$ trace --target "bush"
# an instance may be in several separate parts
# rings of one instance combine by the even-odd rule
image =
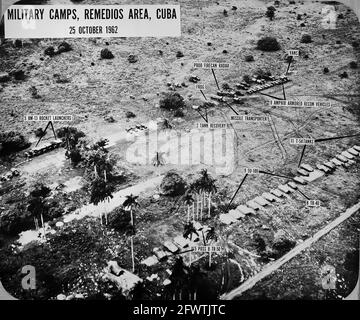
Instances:
[[[353,41],[352,44],[353,48],[357,49],[357,47],[358,49],[360,45],[359,41]]]
[[[174,117],[178,117],[179,118],[184,117],[184,113],[182,109],[177,109],[176,111],[175,109],[174,116]]]
[[[162,108],[168,110],[175,110],[180,109],[185,107],[185,105],[183,97],[178,93],[167,93],[165,97],[164,98],[160,100],[160,108]]]
[[[184,180],[179,174],[174,171],[169,171],[164,177],[161,183],[160,187],[162,191],[162,193],[168,196],[176,196],[181,195],[185,193],[186,184]]]
[[[130,214],[124,210],[120,208],[119,208],[109,214],[108,219],[108,226],[118,232],[127,232],[131,226],[130,225]]]
[[[350,68],[353,69],[357,69],[358,67],[358,66],[357,62],[353,61],[351,61],[350,64]]]
[[[76,149],[73,149],[66,153],[66,155],[69,159],[70,158],[71,161],[74,166],[75,166],[83,160],[80,150]]]
[[[72,49],[71,45],[64,41],[65,42],[63,42],[58,46],[58,50],[57,52],[59,53],[68,52],[72,50]]]
[[[276,51],[280,50],[281,47],[276,38],[272,37],[266,37],[259,40],[258,39],[257,48],[258,50],[265,51],[269,52]]]
[[[281,257],[296,246],[296,241],[284,238],[285,239],[278,240],[273,244],[272,251],[273,251],[272,258],[277,259]]]
[[[251,77],[248,75],[244,75],[243,77],[243,81],[247,83],[251,83]]]
[[[296,245],[296,241],[292,240],[288,238],[283,230],[280,230],[275,233],[274,237],[274,241],[272,247],[272,257],[276,259],[280,258],[282,256],[289,251]]]
[[[25,80],[25,73],[22,69],[18,69],[12,72],[13,75],[15,80]]]
[[[184,55],[181,51],[177,51],[176,56],[178,58],[184,57]]]
[[[36,129],[34,133],[35,133],[35,136],[39,138],[44,136],[45,135],[45,131],[41,128],[37,128],[39,129]]]
[[[65,212],[64,208],[59,206],[59,205],[58,201],[54,200],[52,200],[47,203],[48,209],[49,207],[47,214],[45,218],[45,220],[50,221],[57,218],[61,217]]]
[[[222,85],[222,89],[225,90],[230,90],[231,88],[228,83],[223,83]]]
[[[129,55],[128,58],[128,62],[131,63],[135,63],[139,60],[138,59],[136,55]]]
[[[267,246],[266,243],[266,241],[260,236],[262,235],[256,234],[254,237],[254,243],[256,247],[258,253],[261,253],[265,251]]]
[[[45,185],[41,183],[36,183],[34,186],[33,190],[30,192],[30,196],[35,197],[40,197],[44,198],[48,197],[51,192],[51,189]]]
[[[106,48],[104,49],[102,49],[100,55],[102,60],[103,59],[113,59],[114,57],[113,53],[108,49]]]
[[[312,39],[310,35],[306,34],[305,33],[302,37],[300,42],[306,44],[311,43],[312,41]]]
[[[329,70],[326,66],[323,70],[324,75],[325,74],[329,73]]]
[[[254,61],[254,57],[251,55],[246,55],[245,58],[246,63],[247,62],[251,62]]]
[[[53,46],[49,46],[49,47],[45,49],[44,54],[51,57],[55,56],[56,54],[55,50]]]
[[[275,7],[271,6],[267,8],[266,15],[270,20],[274,20],[273,19],[275,15],[275,11],[276,11]]]
[[[0,147],[1,155],[3,154],[7,154],[19,151],[24,149],[30,146],[30,144],[24,136],[18,132],[13,131],[9,131],[11,132],[0,133]]]
[[[18,39],[16,39],[13,44],[14,44],[15,49],[16,48],[20,48],[23,47],[23,43],[22,40]]]
[[[30,213],[23,207],[18,206],[14,209],[4,212],[0,216],[0,233],[13,236],[17,235],[21,232],[30,229],[34,227],[33,219]]]
[[[125,115],[126,115],[126,118],[130,119],[131,118],[135,118],[136,116],[133,112],[129,111],[127,111]]]
[[[117,121],[112,117],[114,116],[105,116],[104,119],[106,122],[111,123],[113,123]]]
[[[272,75],[270,71],[266,71],[262,69],[258,69],[255,74],[255,75],[258,79],[262,79],[269,80],[269,79],[271,76]]]
[[[81,138],[85,137],[85,133],[78,129],[74,127],[63,127],[56,130],[56,134],[58,138],[62,139],[63,142],[67,142],[68,139],[69,147],[70,149],[75,148]]]
[[[35,86],[31,86],[29,89],[29,91],[32,97],[35,98],[40,98],[40,94],[39,96],[38,91],[36,87]]]

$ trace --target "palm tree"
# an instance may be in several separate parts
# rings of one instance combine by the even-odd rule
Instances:
[[[163,130],[170,129],[172,129],[172,125],[171,125],[169,120],[168,119],[164,119],[164,121],[163,121],[161,126]]]
[[[206,187],[205,188],[208,194],[208,218],[210,218],[211,214],[211,200],[212,194],[217,192],[217,188],[215,184],[215,179],[210,178],[207,183]]]
[[[32,215],[34,219],[35,225],[36,230],[38,230],[38,217],[40,217],[41,225],[43,229],[43,236],[45,237],[44,215],[48,215],[47,214],[49,210],[49,207],[46,202],[46,198],[48,197],[52,190],[45,185],[41,183],[37,183],[34,187],[34,188],[30,193],[30,200],[29,200],[27,209]]]
[[[198,220],[199,214],[199,210],[201,214],[201,211],[202,205],[201,203],[199,207],[200,200],[202,202],[202,197],[201,199],[203,187],[201,184],[202,183],[199,178],[190,185],[190,189],[191,191],[196,193],[196,217]]]
[[[190,240],[192,240],[193,233],[194,234],[198,236],[198,233],[192,222],[190,222],[185,225],[184,226],[184,230],[183,237],[186,238],[190,237]]]
[[[28,210],[32,215],[34,219],[36,231],[37,230],[39,229],[39,219],[40,217],[41,224],[41,228],[43,228],[43,234],[45,237],[45,229],[43,216],[47,213],[49,208],[47,206],[45,202],[45,199],[41,197],[34,197],[29,200],[28,206]]]
[[[213,240],[213,241],[217,241],[218,237],[215,231],[215,227],[211,227],[211,229],[207,232],[206,239],[207,242]],[[209,267],[211,267],[211,257],[212,253],[213,252],[209,251]]]
[[[165,152],[156,152],[156,153],[153,159],[152,158],[152,163],[153,165],[158,167],[159,166],[163,166],[165,164],[164,153]]]
[[[218,237],[215,231],[215,227],[211,227],[211,229],[207,232],[206,239],[207,242],[212,241],[210,240],[217,241],[218,239]]]
[[[210,219],[211,205],[211,198],[212,194],[217,192],[217,189],[215,183],[216,180],[211,177],[208,173],[206,169],[202,169],[201,172],[200,182],[199,183],[203,190],[208,193],[208,216]]]
[[[123,203],[123,206],[125,209],[128,208],[130,209],[131,221],[131,226],[132,226],[134,231],[135,231],[134,224],[133,211],[134,207],[138,207],[139,205],[137,201],[138,196],[134,196],[131,194],[127,196],[126,195],[126,199]],[[132,263],[132,267],[133,273],[135,270],[134,254],[133,237],[135,233],[135,232],[131,235],[130,239],[131,243],[131,251]]]
[[[193,204],[194,203],[194,199],[191,193],[190,192],[186,192],[184,196],[183,200],[185,204],[186,206],[187,204],[187,221],[189,224],[190,218],[190,208]],[[194,217],[194,209],[193,211],[193,219]]]
[[[267,8],[266,15],[270,20],[271,21],[272,21],[275,15],[275,11],[276,11],[275,7],[271,6]]]
[[[200,208],[201,220],[202,218],[203,205],[205,193],[206,191],[208,194],[208,213],[210,218],[211,204],[211,199],[212,193],[216,192],[217,190],[215,184],[216,180],[211,177],[206,169],[202,169],[200,173],[200,177],[191,185],[191,188],[196,191],[199,195],[200,199]]]
[[[139,203],[137,202],[138,196],[135,196],[131,194],[131,195],[126,196],[126,199],[123,203],[123,207],[130,210],[131,220],[131,225],[134,226],[133,210],[134,208],[139,206]]]
[[[169,277],[170,282],[171,280],[171,285],[173,297],[174,301],[176,297],[176,293],[180,292],[179,293],[179,297],[181,301],[182,295],[182,290],[184,286],[187,281],[188,272],[186,267],[181,257],[180,257],[178,258],[177,258],[173,266],[171,271],[172,271],[170,276]]]
[[[106,172],[109,178],[111,178],[114,168],[116,161],[113,157],[109,155],[109,152],[106,146],[109,140],[105,139],[101,139],[92,145],[90,148],[85,145],[82,147],[83,151],[82,157],[84,161],[87,172],[92,172],[93,169],[95,177],[102,175],[103,172]]]
[[[108,183],[105,179],[99,176],[96,177],[91,181],[90,186],[90,203],[92,203],[97,206],[100,202],[104,202],[109,199],[113,197],[112,193],[113,193],[115,189],[113,185]],[[102,214],[100,210],[100,219],[102,225]],[[107,213],[105,217],[107,221]]]

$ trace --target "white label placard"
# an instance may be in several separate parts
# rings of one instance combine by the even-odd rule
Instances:
[[[290,144],[293,145],[314,145],[315,143],[315,139],[309,138],[291,138],[290,140]]]
[[[197,128],[202,129],[232,129],[231,124],[225,123],[198,123],[197,126]]]
[[[199,69],[230,69],[231,66],[230,63],[224,62],[194,62],[193,65],[194,68]]]
[[[13,5],[8,8],[4,14],[5,38],[73,38],[104,37],[181,37],[180,9],[180,5]]]
[[[331,102],[319,101],[310,101],[292,100],[270,100],[269,103],[270,106],[289,107],[302,107],[306,108],[317,107],[330,107],[332,106]]]
[[[269,117],[265,116],[260,116],[242,115],[237,115],[235,116],[231,116],[231,120],[234,121],[254,122],[267,122],[269,121]]]
[[[205,84],[196,84],[195,87],[196,89],[201,90],[205,90]]]
[[[320,207],[321,205],[321,201],[319,200],[307,200],[306,203],[307,206],[310,207]]]
[[[25,115],[24,120],[27,121],[73,121],[74,119],[75,118],[71,115]]]
[[[287,54],[288,56],[297,57],[299,56],[299,50],[287,50]]]
[[[190,248],[195,252],[221,252],[223,249],[223,247],[219,246],[194,246]]]

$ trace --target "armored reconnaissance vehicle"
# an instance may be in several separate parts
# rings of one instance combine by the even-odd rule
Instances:
[[[223,102],[225,101],[224,97],[215,95],[211,95],[210,97],[211,99],[219,102]]]
[[[46,142],[42,145],[41,146],[37,146],[33,148],[26,152],[25,151],[25,156],[29,158],[32,158],[40,155],[50,151],[64,146],[64,142],[62,140],[58,139],[57,139],[50,142]]]
[[[248,90],[250,86],[250,85],[245,82],[240,82],[242,83],[238,83],[235,85],[237,89],[242,90]]]
[[[228,97],[232,98],[235,97],[235,93],[236,92],[232,91],[219,90],[218,92],[217,90],[217,95],[223,97]]]
[[[280,76],[278,79],[271,81],[261,85],[258,85],[247,90],[247,94],[253,94],[253,93],[268,89],[269,88],[286,83],[290,81],[292,81],[285,76]]]

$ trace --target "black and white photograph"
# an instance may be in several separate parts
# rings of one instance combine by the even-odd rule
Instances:
[[[360,190],[360,7],[359,1],[267,0],[173,0],[105,0],[5,0],[1,3],[0,48],[0,300],[69,300],[178,301],[180,308],[174,312],[220,316],[223,309],[204,305],[208,300],[220,304],[233,299],[239,306],[246,300],[360,300],[359,274]],[[132,313],[160,317],[173,310],[153,309],[139,303]],[[191,308],[201,301],[201,308]]]

